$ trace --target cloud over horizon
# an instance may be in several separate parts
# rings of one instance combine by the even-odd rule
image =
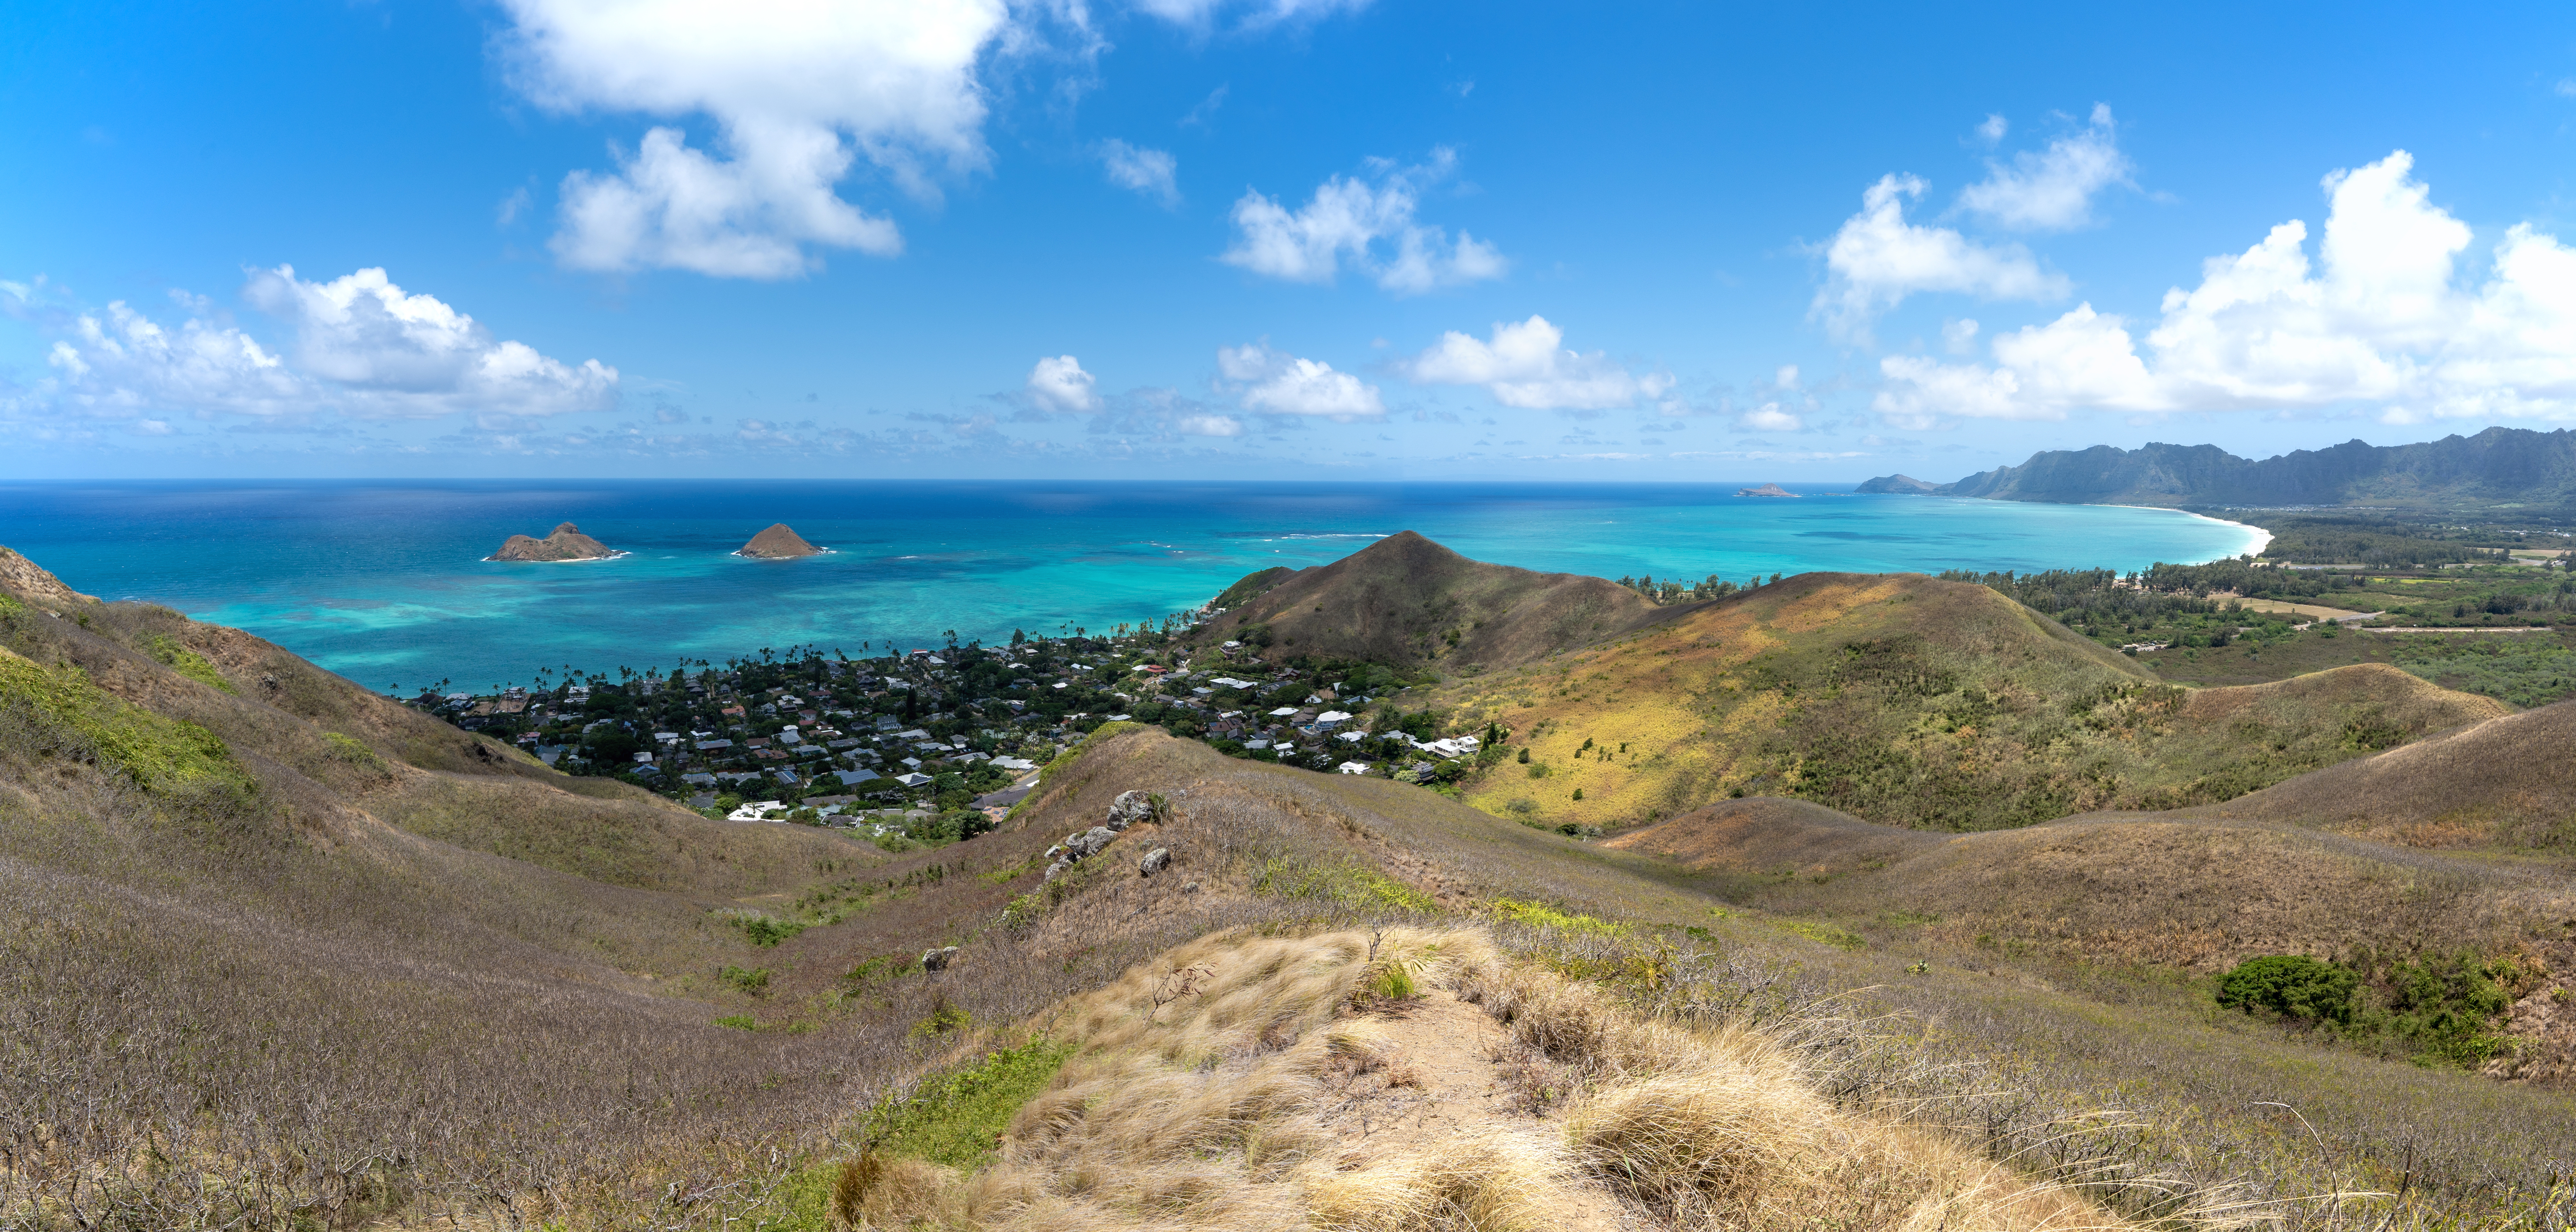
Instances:
[[[2316,408],[2376,403],[2384,423],[2411,423],[2444,418],[2576,418],[2576,251],[2525,222],[2511,227],[2496,246],[2488,278],[2476,287],[2454,285],[2455,264],[2473,240],[2470,228],[2430,201],[2427,186],[2411,177],[2413,157],[2401,149],[2372,164],[2324,177],[2330,208],[2313,266],[2304,221],[2285,221],[2244,253],[2208,259],[2198,287],[2169,289],[2141,350],[2127,320],[2084,303],[2048,323],[1997,335],[1989,345],[1992,363],[1947,364],[1917,356],[1890,356],[1880,362],[1887,383],[1872,408],[1898,426],[1923,427],[1945,417],[2054,421],[2079,408],[2142,413]]]
[[[46,355],[50,375],[30,393],[35,402],[94,418],[137,420],[154,413],[282,418],[331,411],[358,418],[426,419],[462,413],[488,417],[537,417],[612,409],[620,374],[595,359],[569,366],[515,340],[495,340],[485,326],[430,295],[406,293],[379,268],[363,269],[328,282],[307,282],[286,265],[252,271],[243,298],[291,327],[293,342],[272,350],[238,327],[215,319],[205,301],[173,294],[189,315],[176,326],[166,326],[119,300],[100,312],[71,312]]]

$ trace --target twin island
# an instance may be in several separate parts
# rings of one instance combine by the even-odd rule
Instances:
[[[627,554],[583,533],[569,520],[560,524],[543,540],[523,534],[512,535],[486,560],[512,562],[567,562],[609,559]],[[824,553],[825,549],[814,546],[781,522],[759,532],[733,554],[753,559],[791,559]]]

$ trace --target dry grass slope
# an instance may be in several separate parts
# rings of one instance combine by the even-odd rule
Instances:
[[[1682,612],[1673,620],[1507,673],[1453,681],[1431,693],[1467,729],[1500,721],[1528,746],[1534,765],[1501,764],[1464,786],[1478,808],[1547,825],[1569,822],[1611,828],[1671,817],[1735,795],[1797,796],[1877,822],[1928,830],[1995,830],[2103,808],[2168,808],[2230,799],[2304,772],[2505,711],[2493,700],[2445,691],[2382,665],[2360,665],[2268,685],[2197,691],[2159,684],[2132,662],[1983,587],[1905,575],[1811,574]]]
[[[2067,1229],[2129,1226],[2068,1190],[2022,1178],[1934,1133],[1839,1109],[1813,1088],[1798,1056],[1757,1030],[1702,1030],[1640,1018],[1598,990],[1502,954],[1483,931],[1399,929],[1290,937],[1214,936],[1187,945],[1037,1018],[1037,1029],[1077,1050],[1052,1087],[1018,1111],[996,1166],[966,1177],[916,1162],[854,1196],[867,1217],[894,1227],[920,1220],[987,1228],[1482,1229],[1828,1226],[1857,1229]],[[1514,1084],[1511,1073],[1543,1073],[1580,1094],[1533,1088],[1490,1101],[1477,1095]],[[1445,1049],[1417,1018],[1481,1037],[1478,1046]]]
[[[2381,754],[2302,776],[2225,803],[2191,810],[2192,814],[2318,827],[2413,847],[2537,850],[2563,855],[2576,840],[2576,702],[2562,702],[2531,711],[2490,719]]]

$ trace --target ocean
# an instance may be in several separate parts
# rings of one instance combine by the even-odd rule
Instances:
[[[2261,531],[2171,511],[1850,494],[1847,486],[1786,485],[1803,499],[1734,497],[1737,485],[1366,484],[1163,482],[368,482],[66,482],[0,486],[0,540],[93,595],[160,602],[200,619],[244,628],[372,688],[485,688],[528,681],[541,668],[612,672],[811,646],[853,654],[1030,633],[1105,630],[1193,608],[1256,568],[1326,564],[1395,531],[1413,529],[1473,558],[1548,571],[1745,581],[1777,572],[2116,567],[2202,561],[2251,550]],[[484,561],[513,532],[541,536],[566,519],[627,555],[598,563],[520,564]],[[829,554],[792,561],[754,561],[730,554],[754,533],[782,521]]]

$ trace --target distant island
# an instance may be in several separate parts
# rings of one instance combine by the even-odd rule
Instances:
[[[2538,431],[2497,427],[2475,434],[2399,446],[2372,446],[2358,439],[2319,450],[2302,450],[2258,461],[2235,456],[2213,445],[2148,444],[2134,451],[2110,446],[2036,453],[2021,465],[1997,468],[1947,484],[1927,485],[1900,474],[1872,479],[1858,486],[1859,492],[1900,492],[2032,502],[2163,506],[2312,507],[2357,506],[2406,509],[2509,509],[2526,518],[2576,511],[2576,430]]]
[[[1799,498],[1798,494],[1790,492],[1780,487],[1775,483],[1767,483],[1757,487],[1740,488],[1734,495],[1741,497],[1786,498],[1795,499]]]
[[[603,559],[622,554],[580,531],[574,523],[567,521],[560,524],[543,540],[522,534],[511,536],[487,561],[558,562]]]
[[[738,554],[746,557],[762,559],[787,559],[821,554],[823,550],[804,540],[784,523],[771,526],[760,532],[738,550]]]

